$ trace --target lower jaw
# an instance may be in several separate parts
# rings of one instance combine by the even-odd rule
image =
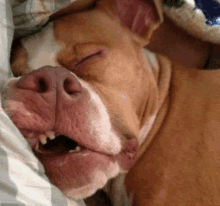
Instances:
[[[95,152],[87,149],[83,149],[82,151],[75,153],[68,153],[63,155],[51,156],[46,155],[42,154],[36,154],[36,155],[44,166],[46,174],[52,183],[56,186],[63,191],[63,193],[76,199],[81,198],[81,196],[89,196],[98,189],[104,187],[108,179],[115,177],[119,172],[119,167],[116,161],[116,157]]]

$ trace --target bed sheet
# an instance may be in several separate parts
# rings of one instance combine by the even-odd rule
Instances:
[[[3,110],[1,106],[1,95],[0,97],[0,205],[28,205],[51,206],[49,205],[58,206],[63,206],[67,205],[76,206],[85,206],[84,201],[76,201],[68,199],[61,193],[59,189],[52,185],[49,181],[44,172],[44,168],[34,155],[32,152],[30,147],[21,134]],[[0,90],[7,79],[13,76],[10,71],[9,60],[10,50],[14,32],[14,27],[12,13],[12,6],[19,2],[4,0],[0,0],[0,77]]]
[[[190,34],[195,36],[205,41],[216,43],[220,43],[220,0],[158,0],[163,2],[163,9],[164,13],[178,25],[184,29]],[[55,11],[59,10],[69,4],[78,0],[11,0],[13,3],[13,12],[15,28],[15,36],[21,36],[28,35],[41,29],[43,25],[47,22],[49,16]]]
[[[184,29],[190,34],[203,40],[206,41],[218,44],[220,43],[220,0],[163,0],[163,10],[166,15],[173,21],[178,25]]]

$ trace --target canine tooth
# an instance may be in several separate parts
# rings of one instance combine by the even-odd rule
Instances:
[[[78,145],[74,151],[80,151],[81,149],[80,145],[79,147]]]
[[[39,142],[38,142],[35,147],[35,150],[38,151],[39,147]]]
[[[51,140],[55,139],[55,132],[51,131],[47,131],[49,132],[46,132],[46,136],[49,137],[50,141]]]
[[[77,152],[81,150],[81,147],[79,146],[77,146],[76,149],[72,150],[69,151],[69,153]]]
[[[47,142],[47,136],[43,134],[39,135],[40,142],[43,144],[46,144]]]

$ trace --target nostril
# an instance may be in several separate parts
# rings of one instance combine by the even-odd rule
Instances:
[[[66,78],[68,79],[65,79],[63,83],[63,87],[66,93],[68,93],[70,95],[77,94],[75,93],[81,92],[81,86],[78,81],[74,79],[74,80],[70,78]]]
[[[64,90],[70,95],[74,93],[73,92],[71,89],[71,84],[70,86],[71,82],[67,79],[64,81],[64,85],[62,86],[64,86]]]
[[[43,93],[47,91],[48,89],[48,87],[46,83],[44,78],[40,78],[38,82],[38,86],[39,90],[38,92],[41,93]]]
[[[17,87],[22,89],[31,90],[40,93],[44,93],[48,91],[52,88],[52,83],[49,78],[47,80],[47,77],[37,77],[36,75],[28,74],[28,75],[21,78],[17,83]]]
[[[21,88],[19,89],[31,90],[34,92],[40,93],[61,92],[60,94],[67,94],[72,96],[74,95],[75,96],[82,92],[82,87],[80,83],[73,74],[69,72],[69,71],[61,67],[57,67],[53,68],[46,66],[45,67],[27,74],[21,77],[18,82],[17,81],[16,87]]]
[[[52,67],[46,66],[45,67],[31,72],[22,76],[18,81],[16,85],[18,88],[26,90],[30,90],[34,92],[41,93],[45,93],[53,90],[56,86],[56,75],[55,71]]]

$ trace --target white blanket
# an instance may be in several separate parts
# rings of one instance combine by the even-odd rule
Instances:
[[[32,152],[27,142],[2,109],[1,106],[1,95],[0,98],[0,205],[12,205],[51,206],[49,205],[58,206],[63,206],[67,205],[76,206],[81,206],[85,205],[83,201],[72,201],[66,198],[56,187],[51,184],[45,175],[43,166],[41,164],[36,158]],[[10,50],[14,31],[11,8],[8,0],[0,0],[0,73],[0,92],[5,80],[11,76],[9,61]]]

